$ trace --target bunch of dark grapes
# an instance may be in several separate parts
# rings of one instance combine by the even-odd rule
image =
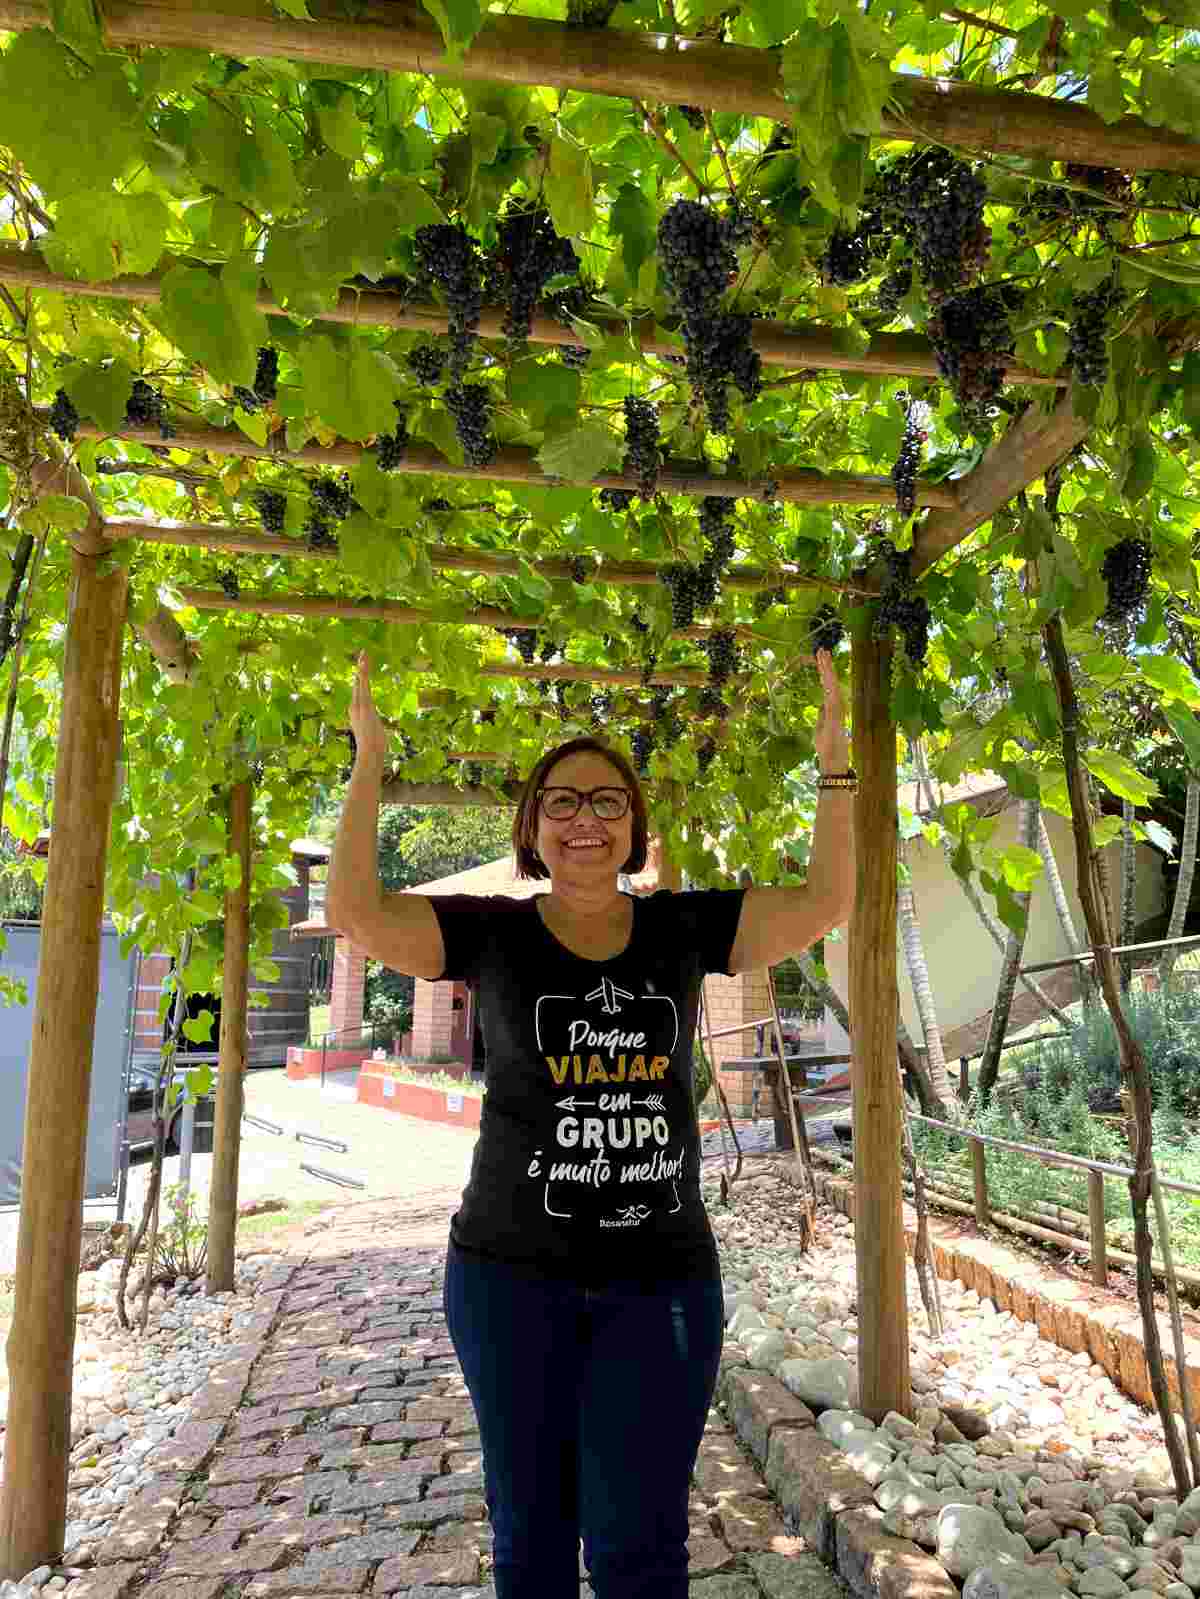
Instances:
[[[126,403],[125,422],[132,427],[157,427],[163,440],[168,439],[175,433],[168,419],[163,394],[138,377],[133,383],[131,394]]]
[[[60,388],[56,392],[48,418],[49,427],[64,442],[69,443],[73,440],[80,420],[79,413],[69,396]]]
[[[453,420],[456,434],[468,465],[481,468],[493,460],[498,450],[498,442],[490,430],[491,400],[488,388],[481,384],[464,383],[446,390],[445,402]]]
[[[697,601],[696,588],[697,569],[684,562],[675,562],[663,567],[660,572],[660,579],[669,592],[671,603],[672,628],[679,629],[690,627],[694,621]]]
[[[643,636],[648,635],[651,630],[649,625],[643,619],[638,612],[634,612],[629,619],[630,626],[636,634]]]
[[[872,258],[869,238],[859,230],[850,231],[836,227],[828,238],[822,264],[822,278],[828,284],[836,286],[849,286],[860,282],[869,274]]]
[[[349,475],[344,472],[335,476],[319,476],[311,482],[310,491],[313,507],[326,519],[334,522],[343,520],[350,515],[355,506]]]
[[[639,496],[644,502],[652,499],[657,484],[661,461],[659,438],[659,415],[657,406],[637,396],[627,395],[624,401],[626,448],[622,466],[623,473],[637,478]]]
[[[1107,340],[1107,326],[1114,310],[1118,308],[1123,298],[1114,279],[1110,278],[1095,289],[1078,294],[1073,298],[1068,333],[1068,365],[1076,382],[1088,387],[1102,387],[1107,380],[1110,364]]]
[[[657,652],[653,650],[647,650],[640,667],[640,681],[643,688],[648,687],[657,668],[658,660]]]
[[[928,604],[915,590],[911,574],[911,550],[898,551],[884,540],[879,548],[887,563],[887,578],[880,597],[873,626],[874,636],[880,639],[887,638],[893,626],[902,634],[907,658],[914,667],[921,667],[926,657],[930,616]]]
[[[488,707],[482,708],[479,712],[479,725],[494,725],[496,721],[497,712],[495,704],[491,703]]]
[[[1010,225],[1010,232],[1017,238],[1023,237],[1028,230],[1026,224],[1031,217],[1040,223],[1068,222],[1072,232],[1084,221],[1091,222],[1103,238],[1107,238],[1110,225],[1121,220],[1135,199],[1132,181],[1126,173],[1116,169],[1099,168],[1077,163],[1068,163],[1064,171],[1068,184],[1080,185],[1080,190],[1054,184],[1040,185],[1032,190],[1018,212],[1016,221]]]
[[[696,202],[680,199],[661,217],[657,232],[658,251],[666,288],[679,313],[687,356],[688,378],[704,402],[711,427],[721,433],[729,426],[728,383],[733,382],[748,402],[761,391],[761,359],[750,342],[751,318],[720,310],[721,299],[736,273],[737,262],[734,245],[748,235],[749,217],[741,211],[724,217]]]
[[[588,582],[594,574],[595,568],[582,556],[571,557],[570,565],[571,571],[571,579],[574,583],[582,585]]]
[[[707,610],[715,606],[720,596],[720,577],[722,569],[711,551],[708,551],[694,570],[693,593],[695,610]]]
[[[906,263],[885,275],[881,281],[876,294],[876,301],[879,312],[890,319],[896,315],[902,303],[912,291],[913,273],[911,263]]]
[[[378,466],[383,472],[393,472],[402,463],[409,438],[407,418],[398,401],[393,401],[397,414],[396,428],[390,433],[381,434],[378,438],[375,447]]]
[[[634,490],[604,488],[599,491],[599,501],[601,508],[616,512],[625,512],[629,510],[637,496]]]
[[[702,719],[714,718],[720,721],[724,721],[728,715],[728,707],[718,691],[710,684],[701,690],[698,698],[697,707],[698,714]]]
[[[735,537],[732,526],[733,516],[733,502],[725,496],[705,496],[701,502],[698,518],[700,530],[708,542],[709,550],[723,572],[735,554]]]
[[[1152,567],[1152,552],[1149,544],[1140,538],[1124,538],[1109,548],[1102,561],[1101,574],[1107,589],[1107,605],[1101,621],[1109,627],[1121,627],[1139,611],[1148,594]]]
[[[447,513],[453,510],[451,503],[443,498],[434,498],[422,502],[422,511],[429,513]]]
[[[482,262],[476,243],[461,227],[448,224],[427,224],[418,229],[413,237],[415,258],[422,276],[433,281],[441,291],[447,305],[449,328],[449,375],[452,381],[460,379],[469,365],[477,332],[482,303]]]
[[[676,108],[690,127],[699,132],[703,132],[706,127],[704,112],[700,107],[693,105],[680,105]]]
[[[522,350],[528,338],[534,312],[546,283],[551,277],[578,272],[579,260],[569,240],[560,238],[545,208],[511,206],[501,218],[498,225],[497,261],[505,307],[503,330],[511,348]]]
[[[697,747],[697,762],[699,775],[703,776],[714,761],[718,752],[718,747],[715,740],[711,737],[706,737]]]
[[[920,461],[921,447],[926,435],[918,426],[915,406],[909,402],[904,402],[906,407],[905,427],[897,458],[891,470],[891,478],[895,489],[897,513],[902,520],[907,520],[914,514],[916,503],[916,472]]]
[[[591,716],[590,720],[592,729],[597,731],[605,725],[611,715],[613,707],[613,700],[611,695],[607,693],[593,694],[589,701]]]
[[[570,719],[572,712],[567,700],[565,683],[559,681],[554,684],[554,696],[560,721],[565,722]]]
[[[537,636],[535,631],[531,629],[498,629],[502,636],[511,642],[524,663],[529,665],[533,662],[537,648]]]
[[[284,530],[287,507],[286,495],[279,491],[260,487],[253,492],[252,501],[258,513],[265,531],[280,535]]]
[[[1016,291],[982,286],[945,300],[927,326],[940,373],[949,380],[963,417],[977,426],[986,423],[989,409],[1001,391],[1007,363],[1005,357],[1012,354],[1014,342],[1009,315],[1018,298]]]
[[[405,361],[410,371],[422,387],[433,388],[440,382],[446,365],[447,351],[440,345],[430,342],[414,346],[406,354]]]
[[[709,684],[715,690],[720,690],[737,669],[739,660],[735,630],[715,627],[704,641],[704,648],[708,657]]]
[[[337,551],[339,543],[328,522],[317,513],[313,512],[305,521],[304,526],[307,547],[312,551],[328,550]]]
[[[548,315],[565,324],[583,315],[592,297],[591,292],[585,283],[579,282],[565,286],[544,297],[541,302],[542,310]],[[587,365],[591,352],[587,346],[573,344],[561,344],[555,347],[560,360],[571,369],[580,370]]]
[[[269,405],[277,396],[279,359],[277,350],[270,346],[258,348],[256,370],[252,387],[248,389],[243,386],[235,386],[233,392],[242,409],[252,414],[265,405]]]
[[[218,575],[218,581],[222,590],[232,600],[237,600],[240,595],[240,585],[238,577],[235,571],[231,569],[224,569]]]
[[[880,207],[891,213],[913,248],[918,269],[932,299],[954,293],[987,265],[992,234],[984,221],[985,181],[977,169],[941,148],[933,146],[901,158],[879,182]]]
[[[558,641],[544,634],[536,634],[538,645],[538,660],[547,665],[563,654],[562,648]]]
[[[631,747],[634,764],[639,774],[645,773],[650,756],[654,749],[654,739],[650,730],[643,727],[635,731],[631,737]]]
[[[775,605],[787,604],[788,592],[783,586],[757,591],[752,602],[754,614],[758,616],[762,616]]]
[[[811,633],[814,651],[826,650],[832,653],[842,641],[845,630],[833,606],[826,604],[820,607],[813,613]]]

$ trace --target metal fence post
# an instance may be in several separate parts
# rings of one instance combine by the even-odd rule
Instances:
[[[183,1104],[180,1128],[180,1159],[177,1204],[186,1213],[190,1193],[191,1165],[194,1143],[195,1121],[195,1100],[189,1088]]]
[[[976,1224],[982,1228],[988,1225],[990,1218],[989,1213],[986,1168],[986,1147],[978,1138],[971,1138],[970,1142],[974,1187],[974,1207]]]
[[[1107,1280],[1107,1251],[1103,1172],[1093,1169],[1088,1169],[1089,1225],[1092,1281],[1095,1285],[1105,1287]]]

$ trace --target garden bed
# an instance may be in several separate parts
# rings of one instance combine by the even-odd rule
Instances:
[[[445,1124],[478,1128],[481,1120],[482,1093],[466,1083],[458,1091],[405,1080],[394,1068],[389,1071],[387,1063],[365,1063],[358,1076],[357,1091],[358,1103]]]

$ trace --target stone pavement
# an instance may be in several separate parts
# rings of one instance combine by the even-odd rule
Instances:
[[[424,1191],[417,1211],[398,1201],[341,1204],[310,1225],[303,1247],[259,1279],[255,1322],[197,1395],[190,1418],[150,1458],[155,1474],[97,1549],[96,1565],[69,1583],[68,1599],[294,1599],[315,1595],[403,1595],[410,1599],[482,1599],[490,1594],[490,1539],[475,1419],[441,1313],[441,1285],[446,1233],[460,1194]],[[691,1505],[691,1588],[694,1599],[830,1599],[844,1590],[799,1538],[789,1536],[758,1471],[721,1414],[712,1412],[696,1470]]]

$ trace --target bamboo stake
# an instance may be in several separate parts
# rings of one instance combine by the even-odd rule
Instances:
[[[115,0],[105,6],[104,31],[108,46],[189,47],[240,58],[262,56],[347,67],[447,76],[466,81],[537,85],[780,119],[788,114],[777,52],[640,30],[573,28],[542,18],[491,14],[462,55],[448,51],[433,19],[418,9],[374,0],[344,21],[333,0],[313,0],[311,20],[297,21],[252,5],[208,0],[203,9],[187,0]],[[1200,172],[1200,143],[1128,116],[1108,126],[1093,110],[1060,99],[939,79],[896,75],[878,136],[1014,155],[1136,170]],[[34,0],[0,0],[0,29],[14,31],[51,26],[50,8]]]
[[[912,1409],[901,1177],[902,1098],[896,1064],[897,1008],[896,953],[897,824],[896,730],[890,714],[891,643],[873,638],[869,617],[856,622],[852,646],[854,755],[861,787],[854,809],[857,879],[850,933],[849,1011],[852,1018],[855,1232],[859,1321],[859,1409],[877,1421],[890,1410],[909,1417]]]
[[[127,595],[127,573],[75,552],[72,562],[52,826],[25,1112],[14,1312],[7,1348],[10,1389],[0,1510],[0,1577],[16,1580],[61,1556],[65,1528],[77,1283],[80,1253],[86,1127],[98,986],[105,866],[117,758],[121,647]]]
[[[1167,1294],[1181,1415],[1191,1468],[1193,1482],[1200,1483],[1200,1450],[1187,1375],[1187,1354],[1180,1309],[1178,1286],[1167,1214],[1157,1173],[1151,1168],[1151,1191],[1156,1217]]]
[[[207,1293],[233,1292],[240,1146],[246,1057],[250,930],[251,819],[253,791],[249,778],[230,785],[228,800],[226,858],[238,862],[239,882],[225,893],[221,1011],[208,1232]]]
[[[293,451],[286,448],[278,434],[261,446],[238,431],[196,423],[178,426],[170,441],[172,449],[201,451],[251,459],[285,460],[345,468],[357,466],[364,452],[361,445],[344,441],[328,446],[309,443]],[[395,471],[401,474],[503,483],[526,483],[545,488],[584,487],[543,473],[530,448],[504,446],[485,468],[452,463],[430,445],[409,443]],[[896,491],[889,478],[865,474],[829,473],[797,468],[777,469],[778,500],[799,504],[893,504]],[[760,483],[742,477],[710,475],[686,462],[667,462],[659,473],[658,488],[661,493],[693,497],[759,498]],[[97,439],[120,438],[158,447],[163,443],[159,428],[124,425],[115,434],[87,421],[78,423],[77,437]],[[952,484],[917,483],[917,505],[953,510],[958,504],[958,492]],[[590,486],[597,488],[637,489],[636,477],[604,472],[591,480]],[[34,412],[45,423],[49,414],[45,409]]]

